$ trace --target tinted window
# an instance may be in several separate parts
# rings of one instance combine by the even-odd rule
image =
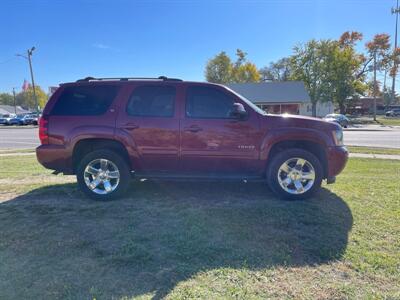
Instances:
[[[142,86],[135,89],[132,94],[129,100],[127,107],[127,111],[128,115],[135,116],[142,116],[165,117],[172,117],[174,114],[174,107],[176,95],[176,91],[175,87],[169,86]]]
[[[187,89],[186,104],[186,116],[193,118],[229,118],[233,107],[233,99],[223,92],[214,88],[194,86]]]
[[[58,115],[100,115],[105,113],[111,104],[117,93],[119,87],[113,86],[106,85],[102,86],[86,86],[66,87],[56,102],[51,114]]]

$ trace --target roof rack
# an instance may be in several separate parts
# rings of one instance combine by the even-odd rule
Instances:
[[[146,77],[127,77],[119,78],[121,77],[111,78],[102,78],[88,77],[81,79],[80,79],[75,82],[79,82],[100,81],[113,81],[117,80],[121,81],[146,80],[153,80],[160,81],[158,80],[167,81],[184,81],[181,79],[173,78],[169,78],[165,76],[160,76],[156,78]]]

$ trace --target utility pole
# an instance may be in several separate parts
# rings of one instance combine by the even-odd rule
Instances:
[[[376,120],[376,98],[377,90],[376,73],[377,66],[376,65],[376,61],[377,51],[375,48],[374,53],[374,78],[373,85],[374,83],[373,92],[373,118],[375,122]]]
[[[397,0],[396,6],[395,10],[393,7],[392,10],[392,14],[396,14],[395,31],[395,41],[393,54],[395,54],[397,47],[397,41],[398,23],[398,16],[400,11],[399,8],[399,0]],[[393,74],[392,82],[391,99],[391,103],[394,103],[395,95],[395,87],[396,73]],[[393,66],[396,71],[396,60],[394,56],[393,58],[393,62],[394,66]]]
[[[21,54],[17,54],[15,55],[20,56],[28,60],[29,64],[31,78],[33,91],[34,100],[35,106],[34,111],[38,112],[38,102],[37,100],[35,87],[33,71],[32,66],[32,62],[31,60],[32,54],[35,49],[35,47],[31,47],[33,48],[27,50],[27,56]]]
[[[13,93],[14,107],[15,114],[17,114],[16,104],[16,100],[15,89],[13,86]]]

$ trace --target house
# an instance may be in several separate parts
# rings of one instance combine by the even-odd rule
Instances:
[[[249,83],[237,83],[227,84],[226,86],[248,99],[261,108],[271,113],[278,114],[286,113],[310,116],[312,115],[312,104],[303,82],[297,81],[286,81],[282,82],[271,82]],[[317,103],[317,116],[322,117],[330,113],[333,113],[334,109],[332,102],[328,102],[324,103]]]
[[[23,109],[21,106],[14,106],[16,107],[9,105],[0,105],[0,115],[11,114],[23,114],[30,113],[30,111],[28,110]]]

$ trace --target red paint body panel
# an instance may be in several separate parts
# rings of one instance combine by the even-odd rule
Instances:
[[[226,88],[216,84],[171,81],[108,81],[106,82],[79,82],[62,85],[50,99],[43,113],[48,119],[49,144],[38,146],[37,151],[37,159],[45,167],[69,174],[73,173],[72,157],[75,145],[80,141],[88,139],[101,139],[117,141],[125,148],[128,154],[132,170],[139,172],[178,173],[188,175],[215,175],[264,176],[271,149],[278,143],[288,141],[308,141],[320,146],[325,151],[327,171],[327,177],[337,176],[343,169],[347,161],[348,154],[346,149],[335,145],[332,132],[339,129],[338,125],[312,118],[297,116],[286,116],[264,115],[253,109],[250,104]],[[107,84],[119,86],[118,94],[107,111],[102,116],[59,116],[51,115],[52,109],[65,86],[86,85],[101,85]],[[233,119],[204,119],[187,117],[185,111],[186,88],[193,85],[211,86],[224,92],[236,102],[241,103],[249,115],[243,120]],[[139,117],[129,116],[126,111],[127,102],[134,89],[143,85],[163,85],[174,86],[177,90],[174,117]]]
[[[146,85],[154,85],[158,87],[159,83],[151,83],[138,83],[127,86],[123,93],[124,99],[118,102],[118,116],[116,122],[116,136],[124,145],[129,147],[128,152],[131,158],[131,162],[134,167],[135,171],[148,172],[177,172],[179,160],[178,158],[179,150],[179,123],[180,121],[178,116],[179,106],[181,96],[179,87],[177,87],[177,96],[174,116],[170,118],[129,116],[126,111],[127,102],[130,96],[136,87]],[[171,84],[163,84],[169,86],[175,86]]]

